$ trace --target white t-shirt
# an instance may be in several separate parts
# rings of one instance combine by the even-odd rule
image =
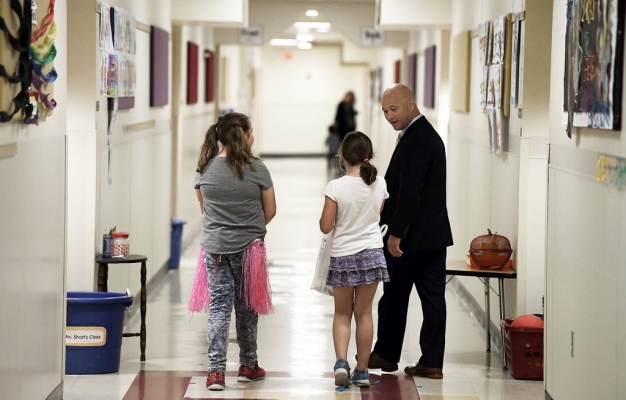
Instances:
[[[324,190],[324,194],[337,203],[338,208],[332,237],[331,256],[337,257],[355,254],[366,249],[383,248],[383,243],[379,225],[380,219],[380,211],[383,200],[389,197],[384,178],[380,176],[371,185],[367,185],[360,177],[344,176],[329,182]]]

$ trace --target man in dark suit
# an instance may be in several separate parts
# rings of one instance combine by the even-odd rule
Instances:
[[[378,337],[369,361],[369,368],[392,372],[398,368],[406,326],[409,298],[414,284],[421,301],[423,321],[418,337],[422,354],[418,364],[404,368],[407,374],[441,380],[445,345],[446,315],[445,288],[446,282],[446,259],[447,249],[453,242],[446,204],[446,161],[444,144],[440,136],[417,108],[413,94],[407,86],[395,83],[383,93],[381,104],[384,116],[396,131],[400,131],[399,141],[393,153],[385,177],[390,196],[386,201],[381,216],[381,224],[389,225],[384,250],[391,282],[384,283],[384,293],[378,304]],[[416,337],[418,332],[409,332],[410,337]]]

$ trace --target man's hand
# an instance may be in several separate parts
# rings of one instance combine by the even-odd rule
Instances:
[[[388,250],[391,255],[395,257],[399,257],[404,253],[400,250],[400,246],[401,238],[390,235],[388,240],[387,242]]]

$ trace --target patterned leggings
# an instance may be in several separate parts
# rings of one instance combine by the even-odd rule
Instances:
[[[231,254],[211,254],[205,251],[205,264],[207,268],[207,276],[209,284],[210,302],[208,315],[208,371],[225,371],[230,321],[233,304],[235,308],[237,340],[240,349],[239,362],[252,368],[257,360],[257,335],[258,315],[252,310],[246,307],[242,291],[242,264],[244,251]]]

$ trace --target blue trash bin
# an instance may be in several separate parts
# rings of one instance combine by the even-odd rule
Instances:
[[[186,222],[186,221],[179,219],[172,219],[171,244],[170,258],[168,262],[169,268],[178,268],[180,263],[181,249],[182,240],[183,226]]]
[[[66,362],[65,373],[70,375],[111,373],[119,371],[123,330],[124,314],[125,308],[132,304],[133,297],[124,293],[100,292],[67,292],[66,354]]]

